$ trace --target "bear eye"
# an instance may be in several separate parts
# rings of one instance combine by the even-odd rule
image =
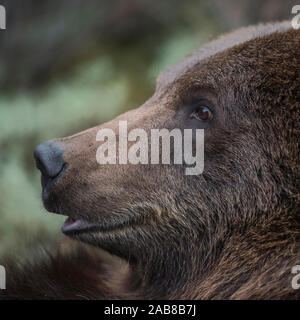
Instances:
[[[211,120],[213,116],[213,114],[211,110],[207,107],[203,105],[204,106],[198,106],[196,110],[192,113],[191,118],[198,119],[196,120],[204,121]]]

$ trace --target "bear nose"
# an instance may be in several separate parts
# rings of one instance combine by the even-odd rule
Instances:
[[[41,171],[42,175],[47,178],[53,178],[57,177],[60,172],[61,172],[63,168],[65,163],[63,157],[63,153],[59,146],[55,141],[49,141],[44,143],[37,146],[34,152],[34,156],[36,163],[37,168]]]

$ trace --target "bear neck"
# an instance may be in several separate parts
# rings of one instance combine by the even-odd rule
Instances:
[[[131,272],[127,286],[131,292],[135,292],[136,298],[153,299],[249,299],[295,298],[299,292],[291,287],[291,281],[293,277],[291,270],[293,266],[299,264],[297,257],[294,253],[298,250],[296,247],[300,240],[300,221],[284,215],[274,217],[270,220],[266,220],[261,224],[257,224],[241,231],[224,237],[213,244],[202,240],[202,246],[191,245],[187,247],[181,243],[180,249],[162,248],[151,253],[139,252],[139,260],[131,266]],[[279,228],[281,228],[282,232],[273,232]],[[209,250],[205,249],[209,246]]]
[[[162,245],[154,248],[150,251],[142,250],[134,254],[138,258],[131,264],[131,271],[126,286],[131,292],[135,292],[136,298],[151,299],[177,299],[186,296],[188,291],[192,288],[199,279],[203,278],[205,274],[213,265],[217,259],[219,254],[219,249],[215,248],[209,253],[204,250],[203,243],[207,244],[207,241],[202,241],[202,246],[200,240],[194,244],[179,242],[175,247],[170,247]]]

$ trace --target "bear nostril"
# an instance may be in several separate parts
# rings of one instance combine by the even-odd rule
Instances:
[[[34,156],[36,163],[37,168],[41,171],[42,175],[49,178],[54,178],[60,173],[63,168],[65,163],[63,157],[63,153],[58,144],[52,141],[48,141],[40,145],[36,148],[34,152]]]

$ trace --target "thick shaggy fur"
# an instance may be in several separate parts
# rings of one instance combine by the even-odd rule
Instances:
[[[291,285],[292,277],[291,268],[300,263],[299,161],[300,69],[300,30],[291,30],[288,22],[246,28],[220,38],[191,55],[159,77],[155,94],[142,106],[123,115],[108,123],[67,138],[57,139],[69,166],[65,174],[44,201],[47,210],[94,222],[99,226],[96,230],[70,235],[75,241],[65,249],[17,270],[8,266],[6,298],[108,299],[160,299],[300,299],[300,290],[294,290]],[[182,165],[98,165],[95,157],[97,148],[96,133],[101,128],[117,128],[119,120],[129,120],[128,129],[141,128],[148,130],[152,128],[205,128],[205,167],[201,176],[185,176]],[[201,124],[189,118],[194,100],[205,98],[210,104],[215,116],[211,122]]]

